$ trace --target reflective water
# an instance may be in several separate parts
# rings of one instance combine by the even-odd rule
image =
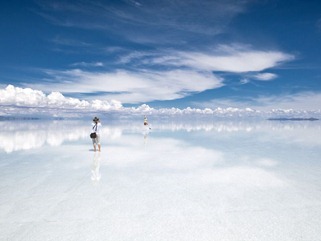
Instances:
[[[79,241],[98,240],[183,240],[321,240],[321,157],[321,122],[274,122],[270,121],[256,122],[153,122],[151,130],[143,127],[142,123],[129,123],[103,124],[102,139],[102,152],[94,152],[89,135],[91,123],[72,121],[13,121],[9,122],[1,121],[0,126],[0,240],[75,240]]]

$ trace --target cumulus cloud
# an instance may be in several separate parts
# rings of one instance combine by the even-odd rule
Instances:
[[[123,108],[120,102],[115,100],[107,101],[94,100],[90,102],[85,100],[80,100],[76,98],[70,98],[66,97],[59,92],[52,92],[47,95],[43,92],[39,90],[35,90],[30,88],[24,88],[14,87],[13,85],[9,85],[4,89],[0,89],[0,105],[11,105],[15,106],[36,107],[59,108],[92,109],[110,110]]]
[[[29,88],[21,89],[23,88],[17,88],[11,85],[9,85],[4,89],[0,89],[0,103],[5,105],[8,104],[13,104],[19,106],[35,106],[42,107],[46,101],[47,97],[46,96],[42,91],[36,90]]]
[[[188,107],[184,109],[174,108],[164,108],[156,109],[144,104],[137,107],[123,107],[122,103],[116,100],[102,100],[96,99],[89,101],[75,98],[65,97],[61,92],[52,92],[47,95],[41,91],[28,88],[20,88],[9,85],[5,88],[0,90],[0,104],[1,108],[0,115],[25,114],[31,114],[30,109],[20,108],[21,107],[34,107],[31,113],[37,113],[42,115],[57,116],[57,112],[59,117],[68,116],[73,112],[77,117],[77,114],[91,113],[93,111],[115,111],[121,114],[137,114],[183,116],[187,115],[229,117],[234,117],[241,118],[251,116],[263,117],[279,115],[294,116],[306,116],[313,115],[316,117],[321,117],[321,94],[308,92],[293,95],[289,95],[266,97],[259,97],[250,101],[236,101],[224,99],[218,100],[214,100],[204,103],[193,103],[201,108],[192,108]],[[70,112],[64,112],[60,110],[67,110]]]

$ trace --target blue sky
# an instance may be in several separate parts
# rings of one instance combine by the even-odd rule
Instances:
[[[288,108],[299,109],[321,109],[321,5],[320,1],[242,0],[199,1],[191,0],[171,0],[75,1],[15,1],[1,2],[0,28],[1,32],[0,45],[0,85],[2,95],[0,103],[5,104],[18,100],[11,97],[4,91],[7,85],[39,91],[48,95],[52,92],[58,92],[65,96],[88,101],[97,100],[106,101],[115,100],[120,102],[125,106],[138,106],[145,103],[154,108],[185,107],[202,108],[233,107],[243,108],[248,107],[259,109]]]

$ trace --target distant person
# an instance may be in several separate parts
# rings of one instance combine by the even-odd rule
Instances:
[[[150,130],[152,128],[150,127],[149,126],[148,121],[146,115],[144,117],[144,126],[149,127]]]
[[[99,118],[95,117],[94,117],[92,125],[91,136],[93,144],[94,150],[95,152],[96,150],[96,146],[97,144],[98,148],[99,153],[101,151],[100,136],[101,138],[100,134],[100,130],[102,125],[101,124]],[[96,134],[92,136],[93,133],[95,133]]]
[[[147,126],[148,125],[148,121],[146,115],[144,117],[144,125]]]

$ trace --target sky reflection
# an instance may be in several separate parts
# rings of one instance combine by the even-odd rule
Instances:
[[[89,137],[90,123],[84,122],[45,122],[31,121],[22,123],[17,122],[11,123],[10,128],[1,128],[0,174],[0,221],[1,227],[0,238],[4,240],[43,240],[47,235],[56,240],[68,240],[72,237],[78,240],[94,240],[90,237],[111,240],[129,240],[134,236],[139,240],[147,240],[147,237],[159,237],[155,240],[168,240],[174,236],[181,240],[199,240],[200,229],[205,240],[209,240],[214,235],[222,240],[300,240],[301,236],[306,240],[317,240],[321,234],[318,228],[321,224],[320,215],[321,200],[320,185],[320,124],[316,122],[310,123],[279,123],[275,122],[245,123],[203,123],[193,126],[189,123],[153,123],[151,130],[145,130],[143,126],[120,123],[116,125],[103,124],[101,153],[93,152]],[[1,122],[1,127],[5,127],[9,123]]]

